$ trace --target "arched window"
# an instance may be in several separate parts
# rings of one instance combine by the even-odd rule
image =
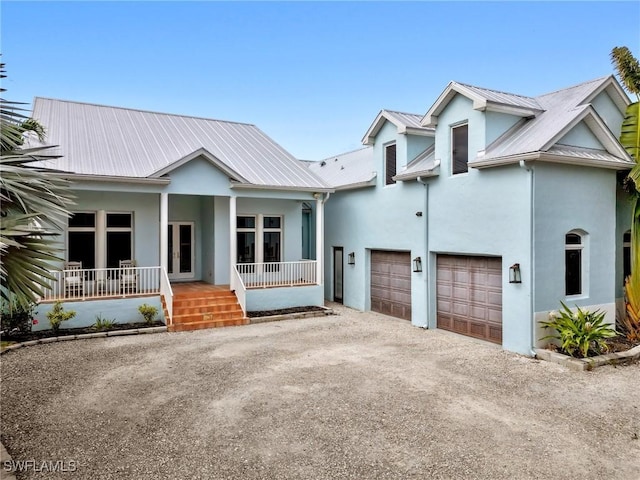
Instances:
[[[623,279],[626,279],[631,273],[631,230],[625,232],[623,236]]]
[[[565,237],[565,294],[568,296],[582,294],[583,286],[583,257],[584,243],[583,235],[576,232],[568,232]]]

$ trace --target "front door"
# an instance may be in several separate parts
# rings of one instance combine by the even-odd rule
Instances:
[[[186,279],[193,278],[195,274],[194,267],[194,226],[193,222],[170,222],[168,225],[168,273],[169,279]]]

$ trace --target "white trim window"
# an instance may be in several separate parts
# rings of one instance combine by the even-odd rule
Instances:
[[[568,232],[565,236],[565,296],[579,296],[585,293],[584,277],[585,273],[585,246],[586,234],[575,230]]]
[[[91,212],[82,211],[75,212],[68,218],[67,241],[67,261],[72,262],[81,262],[82,268],[89,269],[96,268],[96,258],[97,254],[96,241],[96,212]]]
[[[393,178],[396,174],[397,170],[397,153],[396,142],[384,146],[384,151],[385,177],[385,185],[392,185],[397,183]]]
[[[238,215],[236,224],[237,248],[237,263],[278,263],[282,261],[283,257],[282,247],[283,217],[278,215],[269,215],[258,214],[254,215]],[[262,240],[256,243],[256,239]]]
[[[451,159],[452,175],[467,173],[468,169],[469,152],[468,145],[468,123],[456,125],[451,127]]]
[[[68,221],[67,236],[67,261],[82,262],[82,269],[107,268],[118,268],[120,260],[133,260],[133,212],[107,212],[100,210],[74,212]]]
[[[107,268],[115,268],[119,267],[119,261],[124,260],[134,260],[132,255],[133,249],[133,217],[132,213],[111,212],[106,214],[106,264]]]

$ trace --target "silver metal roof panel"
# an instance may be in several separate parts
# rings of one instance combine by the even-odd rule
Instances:
[[[44,98],[35,98],[33,116],[45,126],[47,131],[47,143],[60,146],[60,153],[64,156],[54,166],[59,169],[79,174],[131,177],[151,177],[201,149],[205,150],[249,183],[257,186],[319,188],[327,188],[323,181],[302,165],[289,153],[255,126],[250,124],[84,103]]]

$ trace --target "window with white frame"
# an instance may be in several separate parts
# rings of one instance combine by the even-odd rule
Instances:
[[[565,234],[565,296],[583,295],[583,284],[584,264],[585,234],[575,231]]]
[[[68,221],[67,240],[67,261],[76,262],[81,262],[83,269],[92,269],[96,267],[96,212],[74,212]]]
[[[463,124],[452,127],[451,132],[452,144],[451,142],[452,174],[454,175],[468,172],[468,159],[469,155],[468,150],[468,124]]]
[[[631,273],[631,230],[625,232],[623,236],[623,279],[625,280]]]
[[[397,183],[393,178],[396,174],[397,169],[396,148],[396,144],[394,143],[385,146],[385,185],[391,185]]]
[[[257,263],[282,262],[282,226],[283,220],[282,216],[278,216],[258,214],[259,215],[241,215],[237,217],[236,231],[237,241],[237,263]],[[256,239],[261,239],[261,242],[256,242]]]
[[[69,218],[67,234],[67,261],[82,261],[82,268],[91,269],[100,267],[117,268],[120,260],[133,260],[132,254],[133,250],[133,214],[129,212],[111,212],[100,211],[96,212],[76,212]]]
[[[132,244],[133,240],[132,229],[132,213],[106,213],[106,267],[113,268],[119,267],[119,261],[124,260],[133,260],[132,255]]]

